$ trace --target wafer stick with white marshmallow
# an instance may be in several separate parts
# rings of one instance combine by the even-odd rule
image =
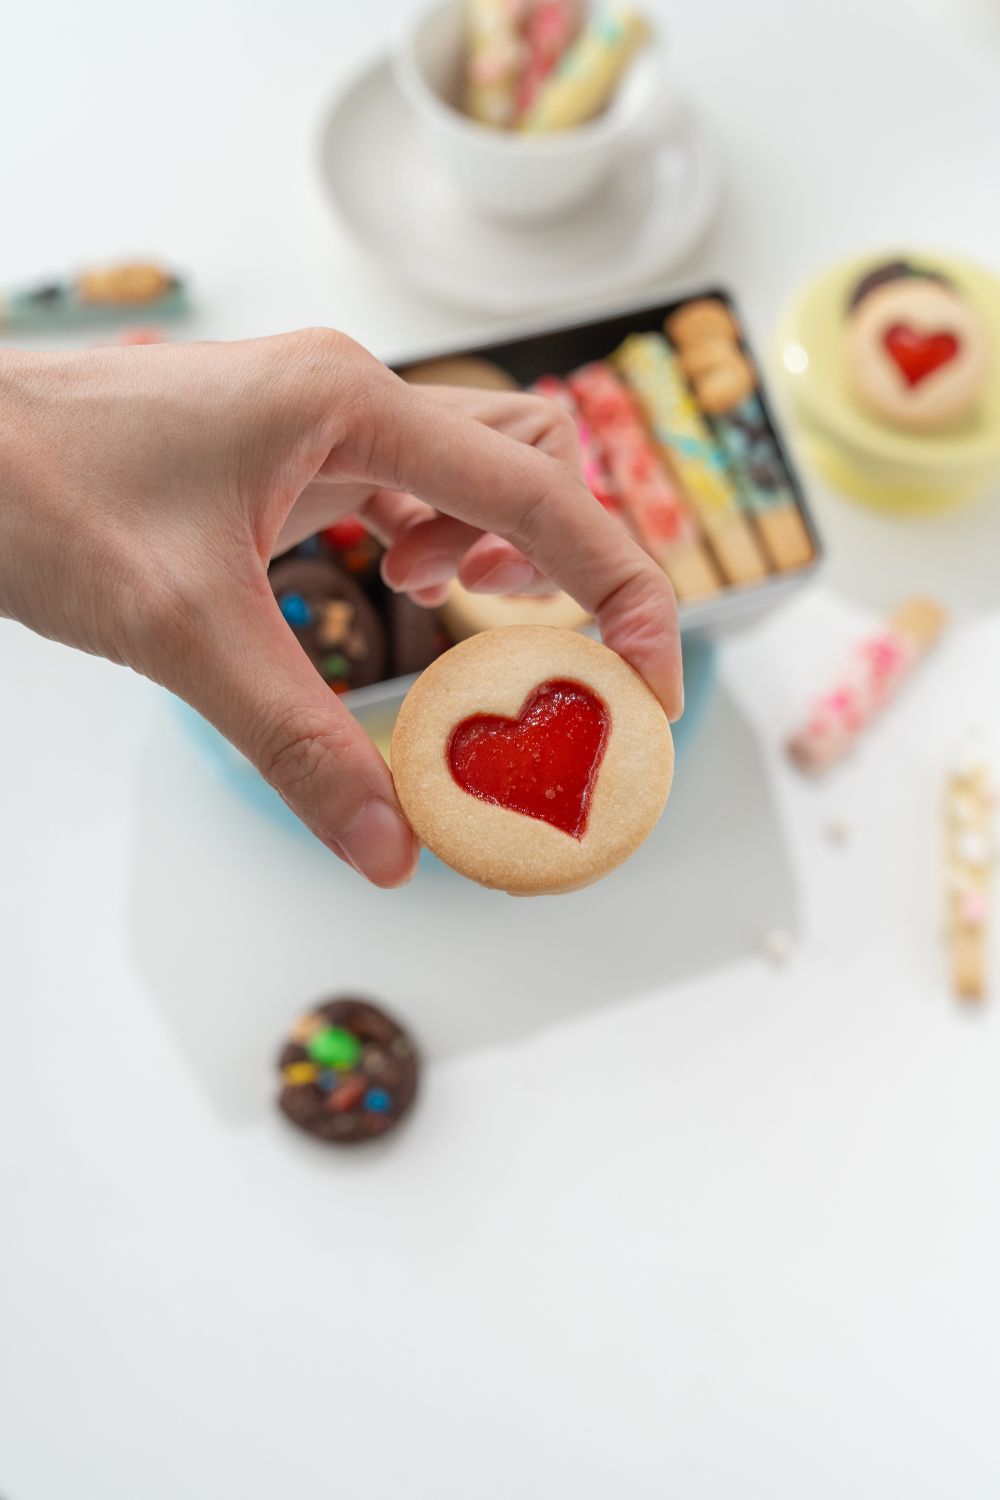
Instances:
[[[956,995],[967,1000],[982,1000],[987,990],[988,931],[995,859],[994,824],[996,789],[986,764],[973,755],[962,756],[948,776],[945,794],[945,874],[946,926],[952,981]]]
[[[804,724],[789,738],[787,749],[798,768],[813,774],[822,773],[845,756],[935,644],[946,622],[946,614],[938,604],[923,598],[912,598],[897,609],[879,631],[858,643],[841,677],[815,702]]]

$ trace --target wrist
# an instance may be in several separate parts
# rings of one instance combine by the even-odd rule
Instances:
[[[60,383],[61,357],[20,351],[0,350],[0,614],[24,619],[28,581],[54,518],[51,514],[54,487],[48,474],[49,456],[54,450],[49,431]]]

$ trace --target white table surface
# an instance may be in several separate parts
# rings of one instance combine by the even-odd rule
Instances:
[[[967,1015],[948,998],[939,941],[937,797],[952,744],[976,723],[1000,737],[1000,498],[936,522],[895,522],[847,505],[811,486],[831,554],[826,583],[723,653],[724,704],[760,761],[761,849],[788,867],[799,911],[799,944],[783,971],[755,955],[756,927],[725,964],[657,984],[654,946],[620,953],[606,1000],[567,1016],[565,975],[591,953],[613,953],[620,910],[613,888],[578,927],[559,917],[559,951],[532,948],[539,1024],[504,1030],[502,997],[490,992],[490,931],[437,914],[448,950],[413,954],[416,995],[382,991],[403,1013],[426,1015],[432,1061],[413,1126],[373,1158],[325,1154],[293,1135],[268,1110],[270,1047],[313,983],[358,983],[381,969],[352,939],[361,925],[406,930],[413,894],[376,896],[237,801],[197,755],[160,692],[127,674],[0,625],[0,1495],[5,1500],[261,1500],[407,1494],[429,1500],[682,1495],[687,1500],[988,1499],[1000,1492],[996,1397],[1000,1384],[1000,1028],[995,1007]],[[222,338],[330,321],[383,350],[465,331],[475,321],[389,287],[343,240],[320,197],[314,160],[318,116],[336,82],[393,32],[404,2],[180,0],[166,11],[48,1],[0,13],[1,281],[145,248],[192,270],[203,302],[196,332]],[[718,228],[691,269],[732,285],[762,342],[793,283],[825,258],[864,247],[931,243],[995,262],[999,243],[1000,33],[988,0],[875,0],[820,7],[784,0],[663,5],[685,77],[725,141],[730,185]],[[804,695],[874,609],[914,587],[932,588],[956,608],[960,625],[862,755],[820,790],[797,782],[775,747]],[[719,870],[724,899],[701,920],[732,935],[747,912]],[[681,773],[692,785],[719,754],[710,722]],[[484,1020],[461,1031],[433,1004],[440,985]],[[672,910],[656,911],[655,863],[647,867],[655,941],[670,952]],[[263,1047],[257,974],[267,974],[274,1033]],[[746,759],[729,734],[728,790],[747,784]],[[492,897],[498,951],[518,919]],[[831,847],[822,826],[835,815],[851,830],[847,847]]]

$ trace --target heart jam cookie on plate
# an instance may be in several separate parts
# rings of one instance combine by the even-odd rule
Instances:
[[[982,395],[988,375],[988,336],[982,321],[972,305],[943,274],[902,260],[877,265],[858,281],[851,294],[846,333],[847,370],[857,398],[874,415],[889,423],[914,429],[934,430],[967,417]]]
[[[566,892],[585,886],[613,870],[634,852],[655,826],[669,795],[674,759],[670,729],[660,704],[632,668],[613,652],[588,637],[546,626],[517,626],[477,634],[446,653],[427,669],[403,701],[392,740],[392,769],[401,805],[420,839],[445,863],[479,884],[521,895]]]

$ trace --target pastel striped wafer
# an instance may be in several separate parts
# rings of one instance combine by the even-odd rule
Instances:
[[[607,465],[621,495],[623,506],[641,543],[667,572],[680,600],[691,600],[715,595],[720,586],[719,576],[700,538],[698,527],[673,477],[668,473],[646,431],[634,397],[607,362],[597,361],[569,375],[568,385],[591,432],[603,448]]]
[[[524,0],[468,0],[467,17],[468,38],[467,49],[465,102],[466,113],[481,123],[500,128],[510,127],[514,122],[517,87],[525,55],[525,47],[521,29],[525,9]]]
[[[580,0],[532,0],[524,28],[525,57],[516,90],[516,113],[520,119],[533,107],[541,87],[559,62],[575,35],[580,21]]]
[[[599,8],[539,91],[535,100],[520,122],[520,128],[530,134],[567,129],[585,122],[600,112],[607,103],[632,57],[649,35],[643,16],[624,6],[608,4]]]
[[[994,819],[996,792],[988,767],[974,755],[962,756],[947,778],[945,797],[945,887],[947,933],[953,988],[960,999],[982,1000],[987,990],[987,942],[995,860]]]
[[[666,319],[665,330],[675,348],[681,365],[727,459],[746,507],[752,514],[767,553],[776,568],[783,571],[801,567],[814,557],[813,545],[793,491],[788,472],[758,396],[754,371],[742,348],[734,316],[721,300],[709,297],[687,304]]]
[[[658,446],[672,467],[697,513],[726,580],[735,584],[748,584],[764,577],[769,569],[757,537],[740,505],[739,493],[728,472],[724,455],[701,414],[676,359],[662,333],[631,334],[613,357],[613,362],[636,397]]]

